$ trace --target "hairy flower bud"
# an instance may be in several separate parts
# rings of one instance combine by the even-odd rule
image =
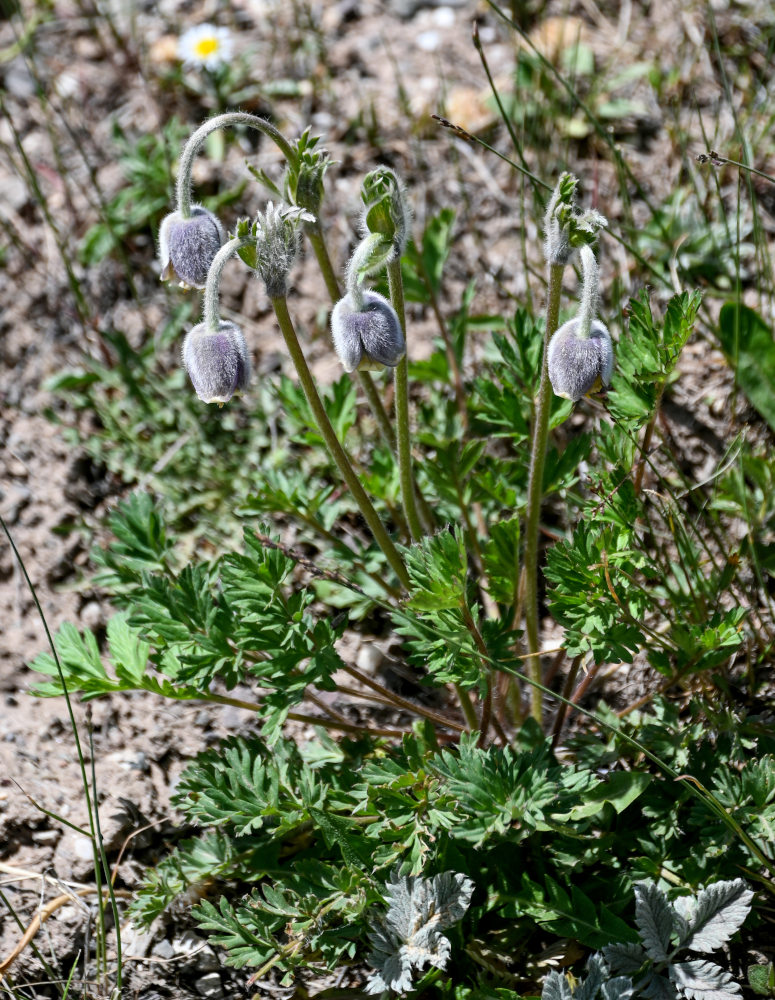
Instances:
[[[237,392],[245,391],[249,383],[251,368],[246,342],[241,330],[232,322],[220,320],[216,331],[205,323],[201,323],[191,329],[185,339],[182,352],[183,363],[199,398],[206,403],[224,404]]]
[[[265,284],[268,296],[274,298],[284,297],[287,293],[287,281],[288,275],[299,251],[301,238],[300,229],[303,222],[316,222],[315,217],[303,209],[269,202],[264,213],[259,213],[255,222],[256,243],[255,247],[256,263],[256,272]]]
[[[556,395],[575,401],[587,394],[609,384],[612,374],[614,361],[611,337],[603,323],[596,319],[591,322],[590,336],[584,338],[581,334],[581,320],[577,317],[563,324],[552,337],[548,346],[547,363],[550,382]]]
[[[394,258],[403,255],[409,237],[411,218],[410,206],[405,188],[401,180],[390,167],[380,166],[366,175],[362,181],[361,197],[364,204],[362,219],[362,230],[364,235],[368,233],[379,234],[390,244]]]
[[[225,239],[225,234],[220,222],[214,214],[200,206],[193,206],[191,216],[185,219],[178,210],[166,216],[161,225],[159,235],[159,248],[162,270],[161,274],[162,280],[169,280],[175,273],[181,282],[191,287],[201,288],[205,286],[210,265]]]
[[[396,367],[406,351],[405,340],[397,314],[388,300],[374,291],[362,291],[360,307],[351,291],[334,306],[331,318],[333,344],[346,372],[371,368]]]

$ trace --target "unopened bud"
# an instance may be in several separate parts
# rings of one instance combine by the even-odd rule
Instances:
[[[589,393],[609,385],[614,363],[611,337],[603,323],[596,319],[591,322],[590,335],[586,338],[581,335],[581,320],[577,317],[563,324],[552,337],[548,346],[547,363],[550,382],[556,395],[575,401]]]
[[[576,191],[578,184],[578,179],[570,173],[563,173],[560,178],[548,203],[544,221],[544,251],[547,262],[552,266],[563,266],[567,264],[574,252],[581,247],[595,245],[599,231],[607,225],[607,219],[594,209],[580,210],[576,204]]]
[[[394,257],[399,257],[403,254],[409,237],[411,218],[411,212],[406,191],[400,179],[390,167],[380,166],[365,176],[362,183],[361,196],[364,206],[362,218],[362,229],[364,234],[369,233],[379,234],[389,243]]]
[[[185,338],[182,354],[183,363],[199,398],[206,403],[215,403],[222,405],[230,400],[234,392],[244,392],[249,384],[251,369],[247,346],[241,330],[233,322],[220,320],[217,329],[213,329],[203,322],[192,328]]]
[[[205,286],[210,265],[225,240],[225,234],[220,222],[214,214],[201,206],[193,206],[190,217],[184,218],[178,210],[166,216],[161,225],[159,235],[159,250],[162,270],[161,274],[162,280],[168,280],[175,275],[186,285],[197,288]]]
[[[308,212],[302,209],[269,202],[264,213],[259,213],[255,222],[256,243],[255,248],[256,260],[255,265],[258,276],[264,281],[269,298],[283,298],[287,292],[287,279],[300,247],[300,226],[305,222],[315,223],[315,217]]]
[[[361,293],[362,301],[358,309],[352,293],[348,293],[334,307],[331,318],[333,344],[346,372],[365,369],[397,366],[406,351],[406,343],[397,314],[388,300],[375,292],[366,290]]]

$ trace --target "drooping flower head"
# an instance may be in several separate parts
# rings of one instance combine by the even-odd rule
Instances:
[[[180,36],[178,43],[178,56],[187,68],[202,68],[213,71],[231,60],[233,49],[231,34],[227,28],[205,23],[189,29]]]
[[[209,268],[225,239],[225,234],[220,222],[214,214],[201,206],[196,205],[191,208],[191,215],[185,219],[179,210],[168,214],[162,222],[159,233],[159,250],[162,280],[168,280],[176,274],[182,283],[190,287],[204,288]]]
[[[397,314],[388,300],[377,293],[369,290],[363,290],[358,298],[362,301],[356,303],[356,297],[349,293],[337,303],[332,312],[331,325],[333,344],[346,372],[397,366],[406,351],[406,344]]]
[[[575,401],[592,392],[609,386],[614,364],[613,349],[610,335],[604,324],[596,319],[592,321],[589,337],[581,336],[581,320],[577,317],[562,325],[550,340],[547,356],[547,367],[553,390],[556,395]]]
[[[222,405],[230,400],[233,394],[246,391],[250,380],[251,368],[247,346],[240,328],[231,322],[220,320],[217,329],[211,328],[208,323],[202,322],[191,329],[185,338],[182,351],[183,363],[198,396],[204,402]]]
[[[591,246],[584,244],[580,250],[583,277],[581,303],[577,317],[563,324],[551,338],[547,351],[547,371],[555,394],[574,401],[591,392],[607,386],[610,382],[614,361],[611,337],[605,325],[596,318],[598,291],[598,267],[596,258]]]

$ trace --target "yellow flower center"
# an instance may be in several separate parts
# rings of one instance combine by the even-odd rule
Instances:
[[[219,43],[217,38],[211,36],[202,39],[195,44],[195,53],[198,57],[203,59],[218,51]]]

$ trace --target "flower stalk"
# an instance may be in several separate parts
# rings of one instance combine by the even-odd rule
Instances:
[[[540,685],[542,677],[539,650],[538,592],[538,541],[543,490],[543,479],[552,395],[547,363],[548,343],[558,327],[564,263],[552,263],[550,267],[543,356],[538,394],[535,411],[531,449],[526,519],[523,573],[524,577],[524,612],[528,651],[527,674],[530,679]],[[531,684],[531,713],[538,723],[542,722],[543,707],[542,690]]]
[[[208,119],[190,136],[181,153],[176,189],[177,209],[183,219],[191,218],[192,183],[191,178],[194,159],[208,136],[218,129],[233,125],[245,125],[261,132],[274,141],[286,159],[291,163],[294,158],[294,149],[281,132],[267,120],[245,112],[227,112]]]
[[[256,241],[252,236],[246,237],[235,237],[223,245],[216,255],[209,269],[205,288],[203,310],[203,320],[209,329],[217,330],[220,322],[219,299],[220,285],[224,267],[228,260],[245,247]]]
[[[402,558],[376,512],[335,433],[319,395],[299,342],[287,305],[287,300],[284,296],[269,296],[290,356],[298,374],[304,392],[324,441],[333,459],[352,494],[373,535],[403,587],[408,590],[410,586],[410,579]]]
[[[418,513],[416,501],[412,465],[408,400],[408,362],[406,353],[395,368],[395,398],[397,433],[397,445],[400,485],[403,505],[412,540],[419,541],[423,536],[423,529]],[[400,258],[396,257],[387,264],[387,270],[391,302],[398,316],[402,331],[406,340],[406,327],[405,308]]]
[[[381,434],[390,451],[395,453],[397,446],[395,432],[376,385],[369,371],[356,371],[356,375]],[[318,223],[305,225],[305,230],[332,302],[336,303],[341,297],[339,284],[330,257],[324,235]]]

